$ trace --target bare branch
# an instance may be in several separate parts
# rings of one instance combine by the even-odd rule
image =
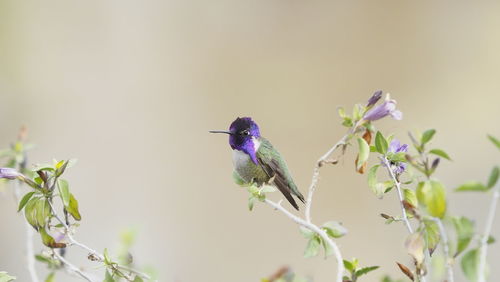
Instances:
[[[344,270],[343,259],[340,250],[335,242],[328,236],[324,230],[313,224],[291,213],[286,209],[279,204],[265,198],[266,203],[271,206],[275,209],[280,211],[293,221],[299,225],[304,227],[318,234],[332,249],[337,261],[337,269],[338,269],[336,281],[338,282],[342,282],[342,279]]]
[[[56,258],[64,264],[65,268],[70,272],[74,273],[78,275],[82,278],[90,282],[92,282],[97,281],[91,278],[85,273],[83,272],[77,267],[68,261],[63,257],[56,251],[53,252],[53,253]]]

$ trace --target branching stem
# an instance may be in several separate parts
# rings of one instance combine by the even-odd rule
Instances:
[[[49,204],[51,208],[52,213],[57,220],[62,224],[65,230],[65,233],[71,245],[75,245],[85,250],[93,256],[97,261],[104,262],[104,256],[95,250],[80,242],[74,239],[71,233],[70,228],[66,223],[57,213],[51,201],[49,200]],[[124,266],[118,265],[117,268],[134,273],[144,279],[149,280],[151,279],[149,275],[131,268],[126,267]]]
[[[342,282],[342,279],[344,270],[343,259],[340,250],[335,242],[327,235],[325,231],[312,223],[305,220],[291,213],[286,209],[279,204],[270,200],[266,199],[265,200],[266,203],[271,206],[275,209],[281,212],[286,216],[299,225],[304,227],[318,234],[332,249],[334,254],[337,261],[337,266],[338,270],[336,280],[338,282]]]
[[[403,202],[404,198],[401,189],[401,185],[399,181],[396,177],[393,171],[387,158],[384,156],[385,157],[381,157],[381,159],[385,167],[387,168],[389,175],[394,182],[395,185],[398,193],[399,201],[402,212],[402,219],[404,222],[409,233],[412,234],[413,230],[408,218]]]

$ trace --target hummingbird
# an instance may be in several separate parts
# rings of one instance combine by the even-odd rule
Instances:
[[[269,141],[260,135],[259,126],[249,117],[238,118],[231,123],[228,131],[210,131],[210,133],[223,133],[229,135],[229,144],[233,151],[233,165],[235,170],[241,178],[247,184],[253,184],[259,187],[265,184],[269,184],[276,187],[285,197],[296,210],[300,210],[292,195],[296,196],[299,200],[305,203],[304,196],[301,194],[293,180],[285,161],[281,155],[272,145]]]

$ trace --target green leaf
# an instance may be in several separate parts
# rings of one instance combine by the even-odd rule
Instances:
[[[55,272],[52,272],[46,277],[45,282],[55,282]]]
[[[444,151],[440,149],[433,149],[428,152],[431,154],[433,154],[439,156],[443,158],[451,161],[451,159],[448,154]]]
[[[419,202],[425,205],[429,214],[435,217],[442,218],[446,211],[446,203],[445,188],[440,182],[433,180],[430,181],[420,182],[417,187],[417,197]]]
[[[358,277],[364,275],[370,272],[379,268],[379,266],[370,266],[368,267],[364,267],[356,271],[355,274]]]
[[[37,224],[39,227],[43,227],[46,225],[46,221],[51,214],[51,211],[50,206],[47,199],[43,198],[39,198],[36,204],[36,218]]]
[[[487,188],[488,187],[490,190],[493,186],[494,187],[498,180],[500,174],[500,170],[498,166],[494,166],[492,170],[489,177],[488,182]]]
[[[275,192],[277,189],[273,186],[269,185],[265,185],[261,188],[260,193],[268,193]]]
[[[427,249],[429,250],[429,255],[430,253],[431,257],[436,248],[440,240],[440,235],[439,228],[436,222],[435,222],[431,220],[424,220],[424,224],[425,228],[424,237],[426,244]]]
[[[457,236],[457,244],[456,251],[454,255],[455,258],[457,256],[467,248],[474,234],[474,226],[472,221],[465,217],[453,217],[452,220]]]
[[[380,154],[384,155],[387,153],[388,147],[388,142],[380,132],[381,131],[377,131],[375,139],[375,146]]]
[[[248,185],[235,170],[234,170],[232,174],[233,180],[237,185],[242,186],[246,186]]]
[[[330,221],[323,224],[322,227],[326,232],[329,237],[335,238],[339,238],[347,234],[348,231],[347,230],[342,224],[336,221]]]
[[[478,276],[479,258],[479,250],[477,249],[472,249],[464,254],[461,261],[461,266],[464,273],[467,278],[471,281],[476,281]]]
[[[70,198],[69,185],[67,181],[63,179],[58,179],[57,182],[60,195],[63,202],[63,204],[65,207],[69,206]]]
[[[11,276],[6,272],[4,271],[0,271],[0,282],[9,282],[17,279],[15,278],[17,277]]]
[[[488,191],[489,189],[488,187],[481,183],[476,181],[468,181],[457,188],[454,190],[458,192],[469,191],[482,191],[480,192]]]
[[[32,192],[28,192],[28,193],[24,195],[19,204],[18,211],[18,212],[22,210],[31,198],[35,193],[34,191]]]
[[[337,109],[339,116],[343,119],[347,116],[345,112],[345,109],[342,107],[338,107]]]
[[[373,192],[380,198],[383,193],[383,191],[381,192],[376,189],[377,187],[377,176],[376,178],[377,171],[380,166],[381,165],[375,165],[369,169],[367,177],[368,179],[368,185]]]
[[[496,239],[492,236],[491,235],[488,237],[487,244],[492,244],[496,242]]]
[[[252,211],[255,203],[255,199],[256,199],[254,196],[250,195],[248,201],[248,207],[249,211]]]
[[[107,266],[108,265],[112,263],[112,259],[111,261],[107,248],[105,248],[103,252],[104,262]]]
[[[46,228],[40,228],[39,231],[41,235],[43,244],[51,248],[62,248],[66,247],[66,244],[56,242],[53,237],[49,235],[45,229]]]
[[[426,130],[423,134],[420,142],[422,147],[431,140],[434,135],[437,132],[433,129]]]
[[[394,153],[389,152],[387,155],[387,157],[390,161],[397,162],[407,162],[406,156],[406,152],[402,152]]]
[[[356,167],[358,171],[361,167],[367,160],[369,156],[370,150],[370,148],[366,141],[362,138],[357,137],[359,153],[358,156],[358,160],[356,166]]]
[[[489,140],[499,149],[500,149],[500,140],[499,140],[493,136],[492,135],[488,135]]]
[[[104,282],[115,282],[115,280],[111,274],[110,274],[108,270],[107,269],[105,273],[105,277],[103,281]]]
[[[353,272],[355,271],[355,267],[351,262],[347,260],[343,260],[344,265],[345,269],[352,273]]]
[[[32,197],[28,202],[25,207],[24,211],[26,220],[31,226],[37,230],[39,229],[36,218],[36,210],[35,208],[39,198],[37,197]]]
[[[439,182],[431,179],[431,193],[426,197],[427,201],[426,203],[428,212],[433,216],[441,218],[443,217],[446,211],[446,199],[445,190],[444,186]]]
[[[79,221],[81,220],[81,216],[78,207],[78,203],[76,199],[73,194],[70,193],[70,197],[68,206],[66,207],[65,207],[69,214],[70,213],[74,219]]]
[[[316,233],[307,228],[303,227],[304,226],[299,226],[299,229],[301,233],[305,238],[309,239],[316,235]]]
[[[313,257],[318,255],[321,245],[320,238],[317,236],[315,236],[309,240],[304,253],[304,257],[307,258]]]
[[[41,171],[45,171],[54,172],[55,170],[52,165],[48,164],[40,164],[36,166],[31,170],[34,172]]]
[[[404,198],[406,201],[415,207],[418,207],[418,200],[416,194],[413,190],[409,189],[403,188]]]

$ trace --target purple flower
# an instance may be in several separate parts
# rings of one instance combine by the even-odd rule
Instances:
[[[23,175],[16,170],[12,168],[0,168],[0,178],[4,178],[13,180],[20,176],[22,176]]]
[[[393,118],[397,120],[401,120],[402,118],[402,114],[403,113],[398,110],[396,110],[396,101],[390,98],[389,94],[387,94],[385,101],[381,104],[373,108],[366,112],[363,118],[364,120],[371,121],[375,121],[385,117],[389,115]]]
[[[393,139],[390,144],[388,150],[388,152],[397,153],[403,152],[407,152],[409,147],[408,144],[403,144],[401,145],[400,141],[396,139]],[[400,174],[405,171],[406,167],[406,163],[402,162],[397,162],[391,161],[390,164],[392,168],[393,166],[393,170],[396,175]]]
[[[380,99],[382,95],[382,91],[380,90],[381,91],[377,91],[370,97],[366,106],[367,108],[372,106],[376,104]]]

